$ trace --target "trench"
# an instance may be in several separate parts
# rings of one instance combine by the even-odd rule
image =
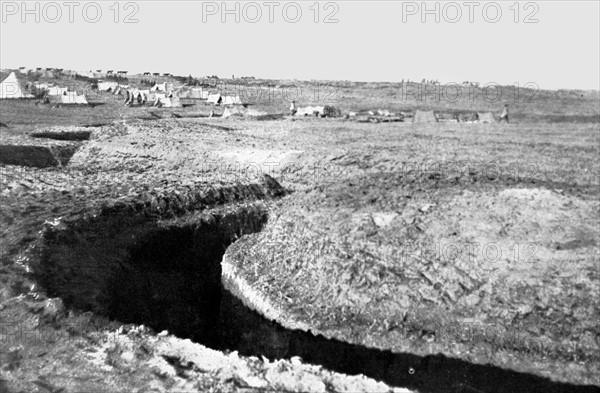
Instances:
[[[0,145],[0,164],[24,166],[38,168],[43,168],[63,166],[67,165],[72,157],[80,146],[79,144],[69,144],[53,146],[29,145],[24,145],[8,144],[6,145]]]
[[[34,132],[30,134],[30,137],[34,138],[51,139],[55,140],[72,141],[86,141],[90,139],[92,132],[90,131],[42,131],[38,132]]]
[[[37,271],[38,279],[50,296],[60,296],[70,308],[92,311],[123,323],[145,324],[157,331],[167,330],[180,338],[187,338],[217,350],[235,350],[246,356],[264,356],[272,360],[299,356],[307,363],[320,365],[327,369],[351,375],[362,374],[393,386],[415,389],[421,392],[477,393],[484,392],[599,392],[597,387],[558,383],[536,375],[520,373],[492,366],[473,364],[441,355],[421,356],[405,353],[394,353],[329,339],[303,331],[286,329],[248,308],[232,294],[225,290],[221,282],[221,259],[227,247],[243,235],[260,232],[269,218],[265,209],[255,206],[240,208],[230,213],[202,215],[160,223],[141,217],[118,214],[102,217],[50,231],[43,235],[44,246]]]

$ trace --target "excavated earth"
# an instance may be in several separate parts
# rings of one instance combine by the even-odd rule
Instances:
[[[12,162],[2,165],[0,202],[2,206],[0,286],[0,390],[20,392],[280,391],[303,392],[432,392],[598,392],[600,355],[598,248],[600,213],[598,126],[594,125],[464,125],[363,124],[323,119],[265,121],[205,119],[172,119],[149,122],[135,121],[82,130],[49,129],[1,140],[5,145],[73,145],[72,157],[49,166]]]

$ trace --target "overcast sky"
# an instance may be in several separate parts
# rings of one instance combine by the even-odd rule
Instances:
[[[443,83],[470,81],[507,84],[535,82],[542,88],[600,89],[600,6],[598,1],[556,1],[518,2],[511,1],[485,2],[426,2],[432,13],[426,14],[421,2],[391,1],[321,1],[316,6],[313,0],[293,2],[227,2],[228,15],[222,2],[180,1],[150,1],[120,2],[116,8],[113,1],[91,2],[26,2],[29,13],[23,9],[21,1],[1,1],[0,67],[54,67],[80,70],[101,69],[127,70],[131,72],[169,72],[182,75],[232,77],[248,76],[302,80],[323,79],[366,81],[388,81],[436,79]]]

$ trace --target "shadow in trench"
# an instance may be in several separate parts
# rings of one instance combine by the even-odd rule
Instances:
[[[221,341],[216,349],[225,350],[236,350],[247,356],[264,356],[271,359],[299,356],[306,362],[323,366],[330,370],[352,375],[362,374],[393,386],[416,389],[422,392],[443,393],[467,393],[490,392],[507,393],[530,392],[550,393],[567,392],[600,392],[600,388],[592,386],[579,386],[554,382],[548,379],[533,375],[502,369],[497,367],[472,364],[461,360],[449,358],[442,355],[420,356],[404,353],[395,353],[355,345],[296,330],[288,330],[275,323],[268,320],[244,306],[242,302],[230,293],[223,290],[220,312],[219,327],[221,334]],[[196,337],[197,341],[202,343],[202,338]]]
[[[353,375],[362,374],[390,385],[434,393],[523,392],[557,393],[562,392],[600,392],[600,387],[579,386],[553,382],[549,379],[490,366],[478,365],[440,355],[423,356],[379,350],[328,339],[305,332],[286,329],[244,306],[242,302],[221,286],[221,259],[227,247],[242,235],[259,232],[268,218],[265,211],[256,210],[215,217],[198,223],[160,227],[126,217],[101,220],[48,236],[40,270],[42,282],[51,296],[61,296],[70,307],[89,310],[125,323],[145,324],[158,331],[166,330],[180,337],[189,339],[218,350],[237,350],[241,354],[276,359],[298,356],[308,363],[320,365],[330,370]]]

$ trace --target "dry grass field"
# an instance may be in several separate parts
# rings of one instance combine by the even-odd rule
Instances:
[[[511,124],[433,123],[360,123],[350,118],[285,118],[265,121],[245,118],[208,118],[209,111],[224,111],[201,103],[180,108],[127,107],[108,93],[87,96],[93,107],[48,106],[30,101],[1,101],[0,176],[0,391],[21,392],[268,392],[597,392],[600,385],[600,250],[600,128],[598,92],[540,91],[530,103],[502,101],[421,102],[403,97],[399,84],[320,83],[343,112],[384,109],[399,112],[427,109],[456,114],[500,110],[504,102],[511,103]],[[285,113],[289,103],[278,97],[252,106],[271,113]],[[283,86],[290,81],[245,81],[260,86]],[[319,104],[306,96],[300,104]]]

